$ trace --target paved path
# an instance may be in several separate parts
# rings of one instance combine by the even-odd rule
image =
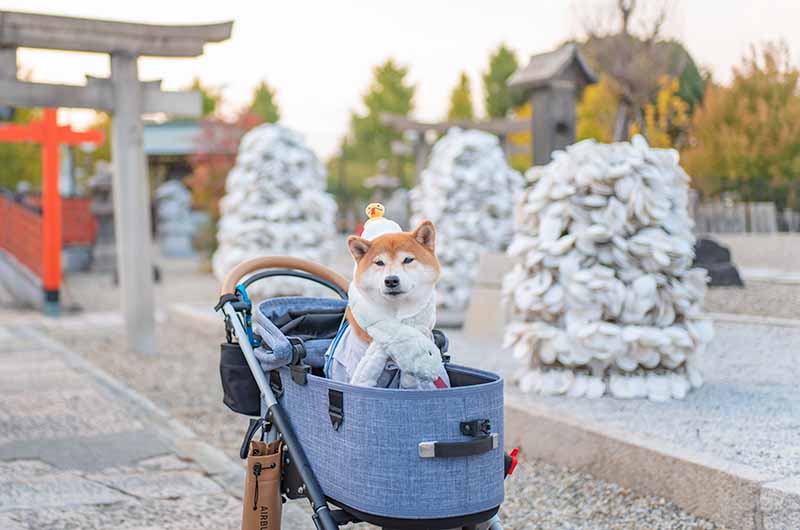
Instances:
[[[0,327],[0,530],[50,529],[107,529],[128,530],[167,529],[238,529],[242,504],[236,497],[242,481],[241,467],[201,440],[183,426],[142,397],[35,330],[3,321]],[[302,528],[291,515],[285,528]]]

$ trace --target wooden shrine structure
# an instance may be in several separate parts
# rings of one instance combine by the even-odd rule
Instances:
[[[584,60],[575,43],[568,43],[553,51],[532,56],[527,66],[518,70],[509,79],[508,84],[511,88],[529,93],[533,111],[531,122],[533,165],[543,165],[551,161],[551,153],[575,142],[576,136],[576,106],[584,86],[597,82],[597,77]]]

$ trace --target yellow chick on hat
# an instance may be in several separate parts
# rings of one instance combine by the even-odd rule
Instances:
[[[364,225],[363,231],[361,235],[362,238],[370,241],[381,235],[392,233],[399,233],[403,231],[398,223],[384,217],[385,207],[380,203],[371,203],[366,206],[365,212],[368,218]]]

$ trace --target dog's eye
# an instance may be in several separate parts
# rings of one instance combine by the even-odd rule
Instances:
[[[412,257],[407,257],[403,259],[403,264],[409,264],[413,262],[414,260],[414,258]]]
[[[385,265],[385,263],[381,260],[377,260],[373,263],[378,266],[381,267]]]

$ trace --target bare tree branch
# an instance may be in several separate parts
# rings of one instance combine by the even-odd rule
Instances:
[[[653,20],[650,30],[646,32],[644,39],[649,44],[655,43],[658,39],[662,28],[667,18],[667,12],[668,10],[666,2],[662,3]]]
[[[617,0],[617,7],[621,17],[622,21],[622,27],[621,32],[624,36],[629,34],[629,21],[632,14],[636,7],[636,0]]]

